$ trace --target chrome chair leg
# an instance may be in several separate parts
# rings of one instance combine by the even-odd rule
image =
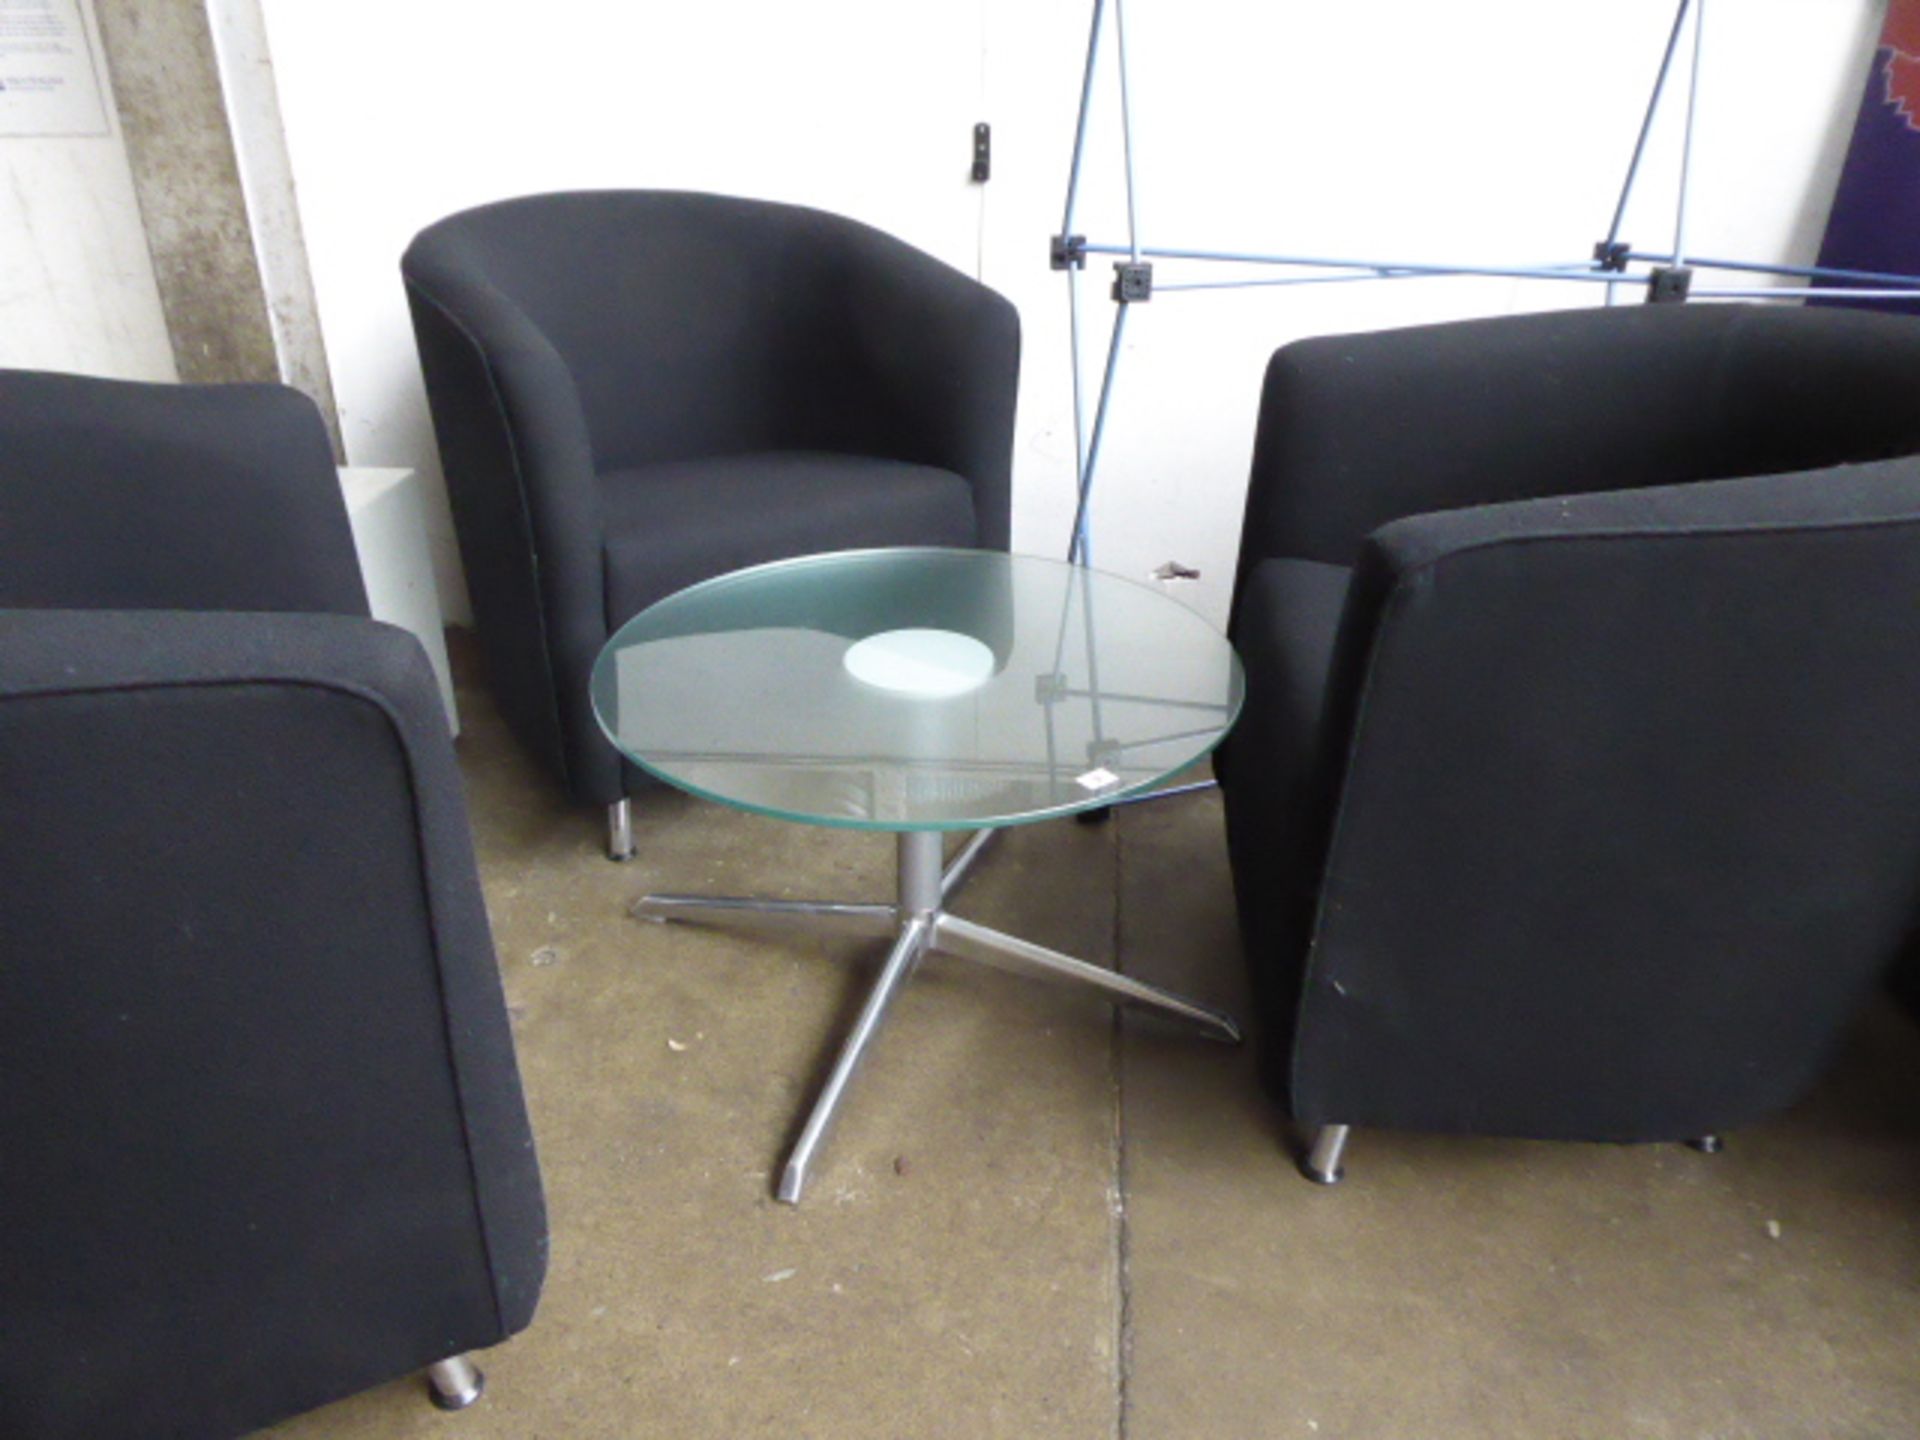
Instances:
[[[1303,1174],[1314,1183],[1330,1186],[1339,1182],[1344,1176],[1342,1161],[1350,1133],[1350,1127],[1346,1125],[1322,1125],[1314,1134],[1309,1152],[1302,1167]]]
[[[448,1411],[458,1411],[469,1407],[482,1396],[486,1383],[484,1373],[465,1356],[461,1355],[448,1358],[427,1368],[426,1375],[430,1399],[437,1408]]]
[[[609,859],[618,862],[632,861],[636,853],[633,835],[631,799],[624,797],[607,808],[607,854]]]

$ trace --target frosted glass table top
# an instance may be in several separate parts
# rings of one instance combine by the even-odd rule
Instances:
[[[695,585],[644,610],[610,637],[591,673],[593,711],[612,742],[638,766],[681,789],[748,810],[816,824],[897,831],[970,828],[1024,823],[1094,808],[1156,784],[1210,752],[1232,725],[1243,700],[1242,668],[1224,637],[1200,615],[1153,586],[1051,560],[972,550],[894,549],[816,555],[749,569]]]

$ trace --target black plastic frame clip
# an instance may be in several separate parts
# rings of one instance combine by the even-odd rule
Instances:
[[[1124,304],[1148,301],[1152,296],[1152,268],[1151,262],[1121,261],[1114,264],[1115,276],[1112,297],[1116,302]]]
[[[1688,299],[1693,273],[1691,268],[1683,266],[1656,267],[1649,274],[1646,302],[1650,304],[1672,304],[1683,303]]]
[[[1602,272],[1620,273],[1625,271],[1631,256],[1630,242],[1602,240],[1595,243],[1593,250],[1593,258]]]
[[[1063,234],[1050,237],[1050,265],[1053,270],[1062,271],[1072,268],[1084,269],[1087,262],[1086,237],[1082,235],[1067,235]]]

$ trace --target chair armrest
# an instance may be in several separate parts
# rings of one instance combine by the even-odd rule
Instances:
[[[880,232],[850,227],[846,240],[854,255],[846,311],[856,362],[851,379],[879,390],[885,433],[871,437],[877,452],[953,471],[971,481],[981,546],[1005,550],[1010,540],[1011,465],[1021,339],[1018,312],[1007,299],[955,269]]]
[[[1920,456],[1813,471],[1473,506],[1405,517],[1380,527],[1361,547],[1330,668],[1323,763],[1339,764],[1368,705],[1367,685],[1433,643],[1456,644],[1464,631],[1490,638],[1484,644],[1507,645],[1523,633],[1536,639],[1543,607],[1550,603],[1563,613],[1560,647],[1570,655],[1588,646],[1585,665],[1595,707],[1631,711],[1633,699],[1607,690],[1609,664],[1634,668],[1635,658],[1659,645],[1693,647],[1700,666],[1712,668],[1726,657],[1717,649],[1752,650],[1738,607],[1774,603],[1801,565],[1822,563],[1822,541],[1920,521]],[[1714,540],[1747,540],[1752,579],[1729,572],[1706,579],[1706,552],[1673,552],[1672,545]],[[1680,597],[1691,577],[1700,592],[1691,603],[1744,628],[1739,636],[1704,629]],[[1850,576],[1845,586],[1872,588],[1867,576]],[[1443,665],[1432,683],[1447,684]],[[1820,582],[1841,589],[1829,574]]]
[[[591,434],[574,377],[556,347],[513,300],[484,280],[479,267],[459,271],[440,253],[415,247],[403,263],[407,292],[441,460],[474,609],[500,704],[518,733],[564,777],[569,749],[561,737],[591,730],[581,682],[606,636],[601,509]]]
[[[1920,874],[1920,744],[1910,714],[1920,683],[1920,635],[1908,597],[1920,589],[1920,460],[1908,459],[1695,485],[1530,501],[1412,516],[1380,528],[1364,547],[1338,642],[1319,764],[1337,803],[1330,821],[1301,1017],[1316,1036],[1295,1058],[1299,1118],[1561,1137],[1665,1140],[1742,1124],[1801,1093],[1835,1034],[1911,932],[1915,874]]]
[[[430,666],[412,635],[362,618],[293,614],[3,611],[0,620],[0,924],[21,948],[86,978],[35,977],[24,994],[56,1015],[114,1006],[135,1033],[128,1043],[91,1031],[104,1086],[149,1072],[163,1078],[208,1045],[253,1077],[230,1101],[236,1146],[306,1116],[314,1163],[369,1166],[397,1128],[407,1136],[389,1159],[439,1196],[472,1190],[456,1233],[480,1225],[489,1343],[524,1325],[540,1288],[545,1246],[544,1210],[458,774]],[[199,1116],[228,1104],[166,1082],[126,1103],[131,1126],[141,1111],[163,1134],[177,1102]],[[0,1029],[21,1066],[78,1064],[57,1047],[37,1060],[32,1016]],[[299,1223],[327,1229],[327,1215],[299,1206]]]
[[[1368,538],[1362,553],[1362,570],[1377,580],[1386,574],[1402,585],[1420,571],[1465,554],[1495,546],[1582,540],[1651,540],[1857,528],[1920,519],[1920,456],[1773,475],[1479,505],[1410,516],[1386,524]]]
[[[359,698],[385,715],[414,767],[433,771],[427,783],[458,798],[460,787],[432,674],[416,639],[401,629],[360,617],[309,614],[136,610],[0,610],[0,703],[86,696],[110,700],[170,688],[217,686],[309,687]],[[466,832],[463,818],[453,831],[456,838]],[[458,818],[435,807],[438,820]]]

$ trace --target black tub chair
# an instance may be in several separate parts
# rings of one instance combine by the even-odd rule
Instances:
[[[544,1277],[546,1237],[541,1189],[444,713],[429,666],[414,637],[370,620],[328,442],[312,404],[281,387],[182,387],[0,371],[0,1254],[0,1435],[45,1440],[234,1435],[420,1368],[449,1408],[476,1397],[481,1378],[462,1352],[500,1341],[529,1323]]]
[[[645,783],[600,735],[588,703],[588,673],[601,645],[618,625],[666,594],[732,569],[811,552],[909,544],[1006,549],[1019,329],[1012,305],[966,276],[863,224],[805,208],[696,193],[606,191],[525,196],[454,215],[419,234],[401,262],[437,438],[491,685],[512,728],[579,801],[608,807],[610,855],[632,854],[629,795]]]
[[[1309,1175],[1334,1180],[1350,1126],[1601,1141],[1706,1140],[1790,1103],[1813,1079],[1837,1034],[1895,957],[1920,908],[1920,320],[1885,315],[1757,307],[1658,306],[1503,318],[1297,343],[1276,353],[1266,376],[1231,626],[1249,678],[1245,715],[1219,757],[1236,891],[1272,1088],[1313,1138]]]

